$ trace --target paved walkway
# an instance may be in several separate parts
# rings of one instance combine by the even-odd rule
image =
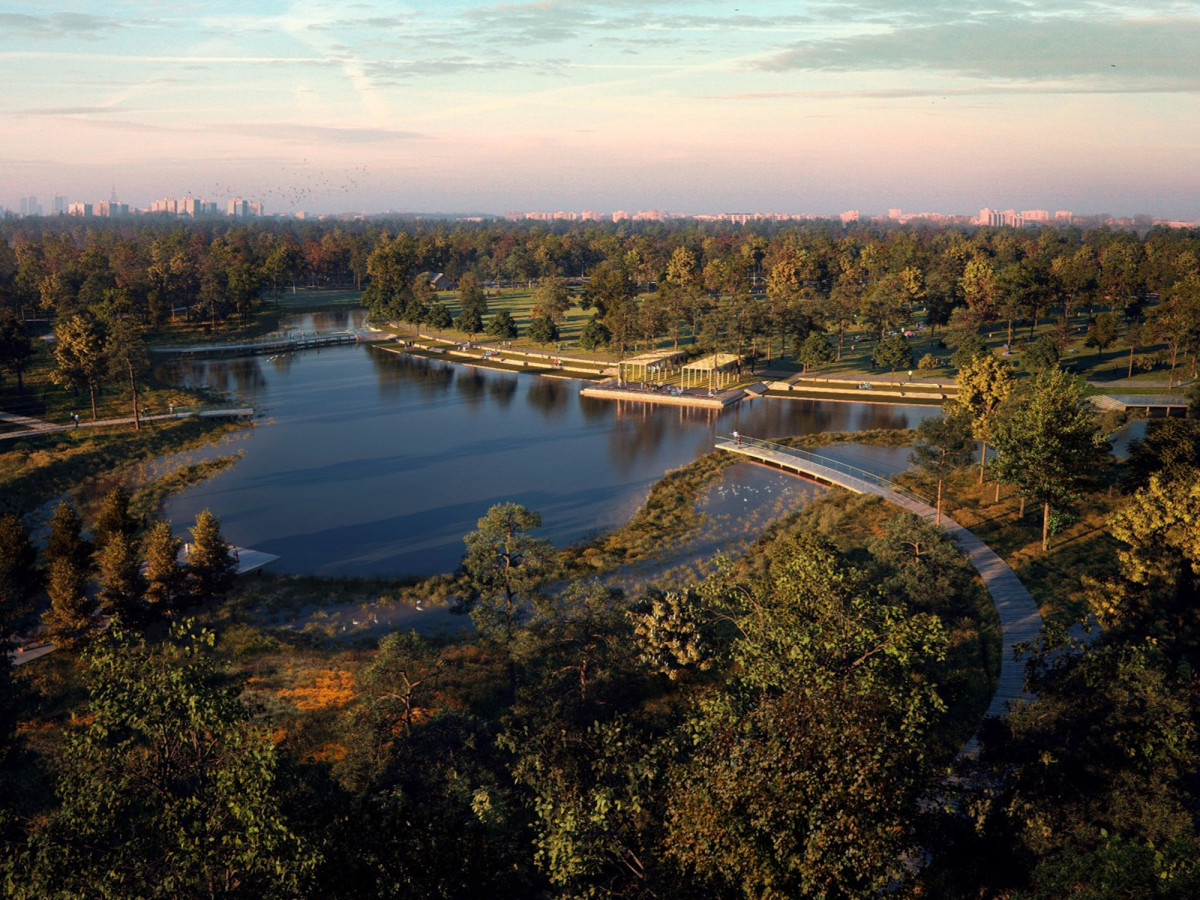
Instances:
[[[1005,716],[1011,701],[1033,699],[1023,690],[1024,672],[1028,654],[1018,652],[1019,645],[1030,643],[1041,634],[1042,621],[1037,604],[1011,568],[977,536],[943,514],[941,527],[953,538],[981,576],[997,610],[1002,628],[1002,651],[1001,670],[996,689],[985,716]],[[936,519],[936,509],[916,496],[902,491],[885,479],[866,472],[856,473],[830,459],[828,466],[778,445],[743,437],[739,440],[719,438],[714,442],[716,447],[860,493],[872,494],[930,521]],[[979,749],[978,731],[962,748],[960,756],[976,755]]]
[[[133,424],[133,417],[117,418],[93,421],[81,419],[78,423],[64,424],[57,424],[42,420],[0,412],[0,421],[20,426],[24,430],[0,433],[0,441],[17,439],[42,434],[75,430],[77,428],[94,428]],[[253,408],[223,408],[178,410],[169,414],[140,415],[139,420],[143,423],[171,419],[180,419],[192,417],[211,418],[234,418],[251,417],[255,414]]]

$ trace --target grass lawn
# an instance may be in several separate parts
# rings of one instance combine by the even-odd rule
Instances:
[[[1019,519],[1020,501],[1010,488],[1002,486],[998,503],[995,499],[995,482],[978,485],[978,469],[971,465],[953,474],[944,487],[943,513],[975,533],[1011,566],[1038,603],[1043,617],[1070,624],[1081,619],[1087,614],[1081,598],[1081,575],[1099,576],[1111,572],[1115,562],[1116,542],[1103,526],[1107,516],[1125,501],[1123,496],[1114,488],[1097,484],[1083,491],[1071,510],[1075,520],[1050,538],[1050,550],[1042,552],[1042,507],[1027,502],[1024,517]],[[932,497],[936,495],[936,481],[912,471],[901,478],[921,494]]]

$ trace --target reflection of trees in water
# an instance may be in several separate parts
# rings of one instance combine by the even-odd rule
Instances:
[[[858,430],[879,429],[902,429],[910,427],[910,416],[903,408],[881,404],[870,404],[861,409]],[[939,411],[935,408],[931,408],[929,414],[934,415]]]
[[[529,406],[540,411],[547,418],[559,418],[566,410],[568,395],[568,388],[560,380],[545,378],[536,378],[531,385],[526,397]],[[585,400],[590,398],[581,398]]]
[[[182,363],[179,370],[181,378],[185,384],[199,384],[211,389],[223,392],[235,392],[247,398],[257,394],[267,383],[260,366],[261,360],[257,357],[243,357],[227,360],[189,361]]]
[[[281,374],[287,374],[292,367],[294,359],[294,354],[288,353],[281,353],[269,358],[268,356],[267,361],[275,371]]]
[[[612,415],[612,401],[603,400],[579,394],[579,406],[582,417],[589,424],[603,423]]]
[[[256,394],[267,384],[260,363],[260,359],[256,357],[238,358],[231,361],[229,374],[235,387],[236,393],[242,396]]]
[[[376,371],[381,395],[388,397],[399,396],[404,385],[415,385],[425,399],[444,394],[453,382],[455,374],[455,367],[442,363],[432,362],[424,359],[373,349],[368,355]]]
[[[365,321],[366,310],[352,307],[309,312],[286,317],[281,324],[281,329],[306,332],[342,331],[360,328]]]
[[[488,394],[501,406],[506,408],[510,405],[518,390],[517,376],[493,376],[487,380]]]
[[[718,430],[728,433],[735,429],[750,436],[768,438],[818,433],[828,431],[854,431],[874,429],[901,429],[913,427],[923,419],[938,412],[937,408],[871,404],[843,403],[766,398],[739,405],[724,415]]]
[[[768,438],[820,432],[839,429],[848,416],[845,409],[838,410],[836,404],[823,404],[810,401],[773,401],[768,398],[765,402],[761,400],[753,401],[751,406],[739,405],[730,419],[722,422],[721,429],[725,431],[737,430],[750,436]]]
[[[486,394],[486,378],[476,369],[466,369],[456,373],[455,386],[461,397],[471,405],[476,405],[483,400]]]
[[[618,415],[615,426],[610,433],[609,441],[611,450],[610,457],[619,472],[625,473],[632,469],[640,456],[656,454],[669,429],[665,418],[656,410],[649,408],[644,404],[638,404],[646,410],[645,416]]]

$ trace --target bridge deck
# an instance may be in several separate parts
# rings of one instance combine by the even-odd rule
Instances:
[[[1003,716],[1012,701],[1033,699],[1023,689],[1024,669],[1027,655],[1019,652],[1019,647],[1036,639],[1041,634],[1042,620],[1036,603],[1010,566],[974,534],[943,514],[941,527],[953,538],[980,575],[995,605],[1002,627],[1002,663],[996,690],[985,716]],[[860,477],[800,456],[784,448],[749,439],[738,440],[718,438],[715,443],[717,448],[740,454],[752,460],[762,462],[859,493],[872,494],[930,521],[936,518],[936,509],[918,498],[869,479],[869,472]],[[980,748],[977,733],[963,746],[962,755],[975,755]]]

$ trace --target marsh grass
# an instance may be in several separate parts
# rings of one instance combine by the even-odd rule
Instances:
[[[201,446],[236,431],[240,427],[211,419],[190,418],[149,424],[137,432],[127,429],[81,429],[29,437],[0,444],[0,512],[26,513],[58,496],[79,491],[101,479],[120,478],[122,472],[167,454]]]

